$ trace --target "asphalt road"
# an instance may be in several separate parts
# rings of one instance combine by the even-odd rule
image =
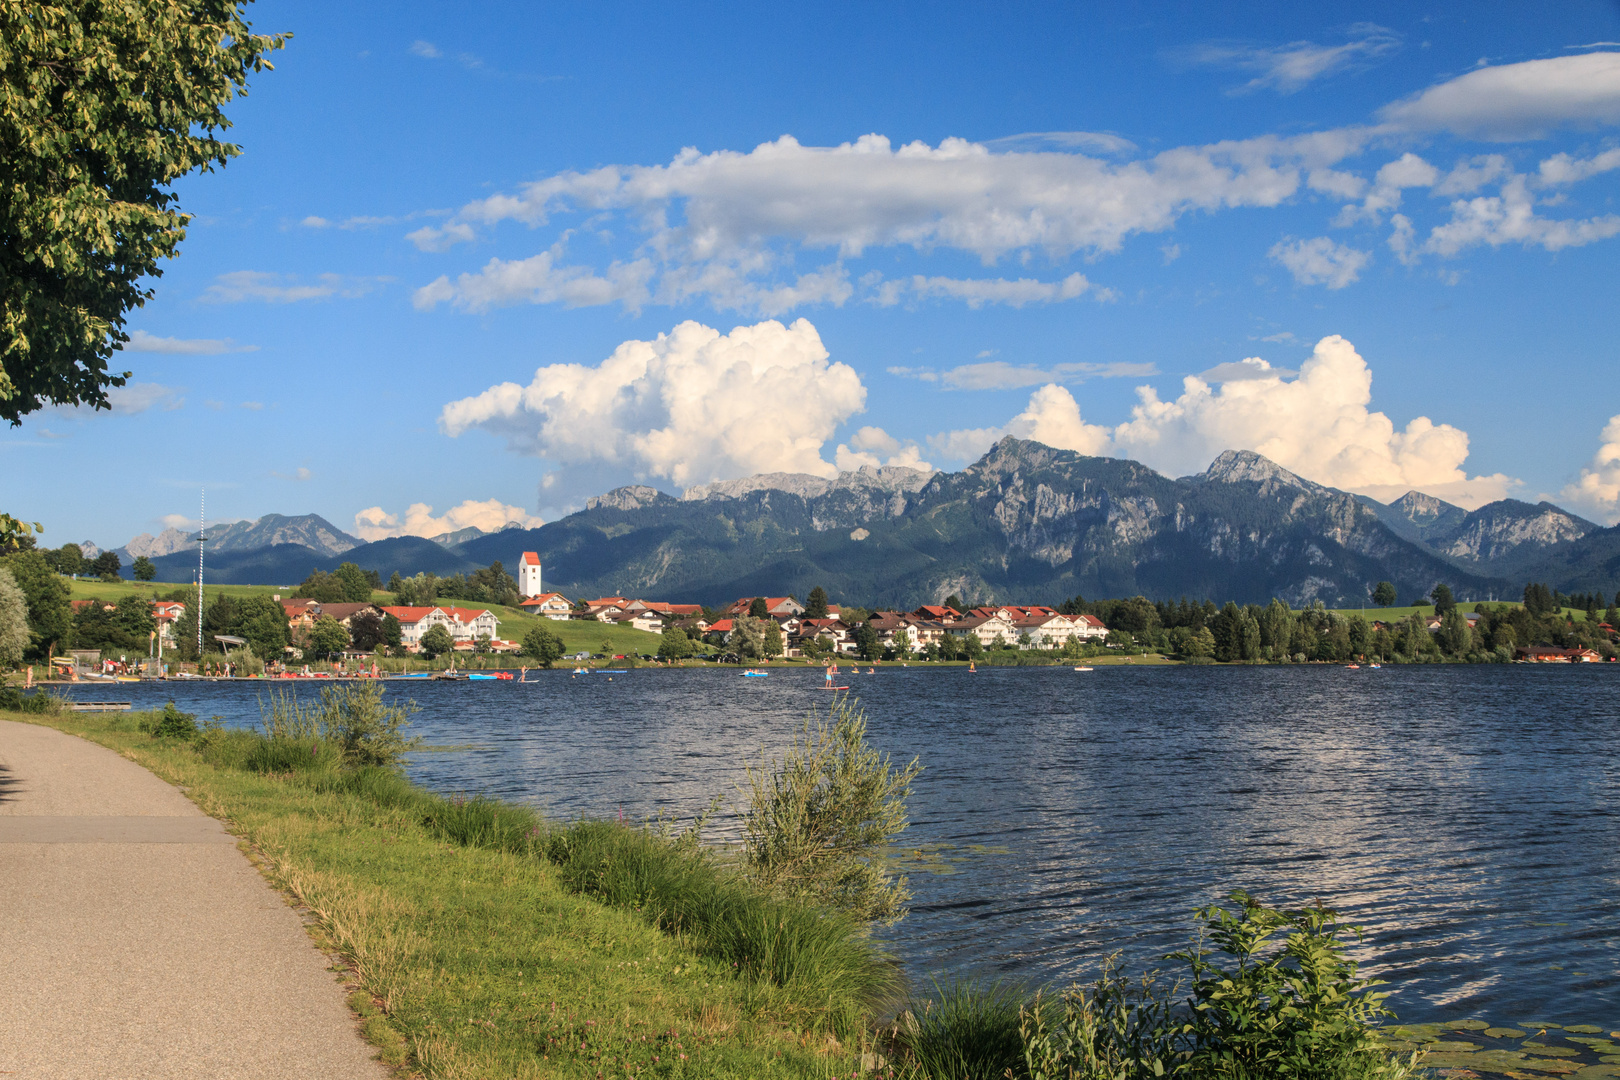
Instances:
[[[312,943],[298,914],[266,883],[218,821],[204,815],[176,789],[108,749],[44,727],[0,720],[0,1076],[23,1078],[137,1078],[241,1080],[381,1078],[389,1074],[362,1039],[330,962]]]

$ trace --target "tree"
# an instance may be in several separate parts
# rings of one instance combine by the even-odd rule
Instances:
[[[772,618],[764,622],[762,638],[762,652],[767,657],[777,657],[783,655],[784,649],[784,636],[780,625]]]
[[[859,657],[864,660],[870,662],[880,658],[882,653],[882,645],[881,636],[869,623],[863,622],[856,628],[855,635],[856,650]]]
[[[829,600],[827,592],[818,584],[809,593],[806,601],[804,617],[820,619],[829,617]]]
[[[371,652],[386,641],[386,637],[384,621],[385,617],[369,610],[356,613],[350,619],[349,632],[352,645],[355,649],[366,652]]]
[[[318,655],[323,656],[344,651],[350,644],[350,636],[348,630],[336,619],[329,615],[321,615],[311,628],[309,638],[311,649]]]
[[[34,533],[44,532],[41,523],[23,521],[5,513],[0,513],[0,556],[24,550],[32,550],[36,544]],[[4,397],[4,388],[5,370],[3,365],[4,355],[0,352],[0,400]]]
[[[371,600],[372,583],[366,572],[352,562],[343,562],[331,575],[341,588],[341,601],[354,602],[367,602]]]
[[[1429,595],[1435,605],[1436,615],[1443,617],[1455,610],[1456,604],[1451,590],[1448,585],[1441,583],[1436,585]]]
[[[1525,586],[1523,594],[1523,606],[1530,614],[1539,618],[1555,612],[1557,606],[1551,591],[1545,584],[1532,583]]]
[[[960,613],[966,610],[966,607],[961,599],[954,593],[945,598],[942,605]]]
[[[150,582],[156,578],[156,567],[147,556],[137,556],[132,565],[133,575],[137,581]]]
[[[554,662],[563,656],[565,647],[560,637],[550,630],[542,626],[530,630],[525,636],[522,643],[522,652],[536,660],[544,667],[550,668]]]
[[[13,423],[48,404],[108,406],[107,388],[123,386],[130,373],[110,374],[107,363],[128,338],[122,330],[126,314],[153,294],[141,279],[160,275],[159,262],[176,254],[190,216],[180,212],[171,185],[189,172],[222,166],[241,150],[216,136],[228,123],[222,108],[246,90],[247,73],[267,67],[263,54],[283,46],[286,37],[253,34],[237,0],[180,3],[146,0],[101,4],[59,1],[0,5],[0,236],[0,417]]]
[[[281,658],[290,642],[290,631],[285,614],[260,610],[243,620],[238,628],[238,636],[245,638],[254,655],[265,661]]]
[[[1437,644],[1444,653],[1453,656],[1461,656],[1472,650],[1473,636],[1465,616],[1456,610],[1454,606],[1442,616],[1441,624],[1435,636]]]
[[[1397,590],[1393,583],[1386,581],[1380,581],[1373,590],[1372,597],[1373,604],[1378,607],[1393,607],[1397,599]]]
[[[30,637],[33,651],[43,657],[67,643],[72,630],[69,586],[50,567],[39,551],[22,551],[5,558],[4,563],[27,600]]]
[[[685,631],[671,623],[663,630],[657,654],[661,659],[670,660],[681,659],[691,655],[694,647],[691,639]]]
[[[748,616],[735,618],[729,640],[733,650],[740,656],[747,658],[759,658],[764,652],[763,627],[759,619]]]
[[[87,563],[79,546],[75,544],[69,543],[56,550],[44,552],[46,560],[58,573],[69,576],[85,573],[87,569]]]
[[[430,660],[453,651],[454,647],[454,639],[446,628],[441,624],[435,624],[422,637],[419,643],[420,651]]]
[[[20,663],[30,642],[27,599],[8,569],[0,568],[0,666],[9,667]]]
[[[748,615],[750,618],[761,619],[769,617],[769,611],[764,598],[760,597],[754,597],[751,602],[748,609]]]
[[[403,630],[399,619],[391,613],[385,613],[382,622],[383,642],[391,647],[399,647],[403,640]]]
[[[90,564],[90,570],[104,580],[112,581],[118,579],[121,569],[121,561],[116,553],[112,551],[106,551],[99,554]]]
[[[347,594],[343,582],[334,575],[318,569],[313,569],[310,573],[292,594],[294,598],[311,599],[321,603],[340,603],[347,601]]]

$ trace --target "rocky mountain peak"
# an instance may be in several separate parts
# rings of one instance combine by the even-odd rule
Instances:
[[[1232,483],[1249,482],[1309,490],[1318,486],[1303,479],[1256,452],[1245,450],[1227,450],[1218,455],[1206,470],[1198,479],[1208,482]]]
[[[874,490],[886,493],[913,493],[922,489],[935,474],[934,470],[924,470],[900,466],[864,467],[854,471],[842,472],[832,479],[804,473],[769,473],[693,486],[681,495],[686,502],[714,498],[737,498],[756,491],[782,491],[808,500],[822,497],[835,491],[846,490],[866,493]]]
[[[1461,508],[1437,498],[1413,489],[1389,505],[1415,524],[1421,525],[1440,524],[1444,518],[1459,518],[1466,513]]]
[[[626,511],[634,510],[664,502],[675,502],[672,497],[650,486],[644,485],[628,485],[613,490],[605,494],[590,498],[587,502],[586,509],[610,508]]]

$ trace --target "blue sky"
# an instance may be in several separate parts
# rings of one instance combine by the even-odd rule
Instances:
[[[0,435],[9,511],[47,524],[46,543],[88,538],[106,546],[196,518],[197,487],[208,484],[210,518],[313,512],[366,537],[559,517],[615,485],[640,481],[668,489],[767,470],[822,472],[883,462],[957,469],[1007,433],[1187,474],[1229,446],[1254,448],[1312,479],[1390,499],[1414,486],[1471,507],[1501,496],[1552,499],[1607,524],[1620,517],[1620,388],[1615,339],[1620,238],[1620,8],[1613,3],[1340,6],[1329,20],[1305,5],[814,6],[781,13],[743,5],[383,5],[259,2],[256,27],[296,35],[231,112],[244,156],[178,188],[195,223],[148,305],[131,316],[130,382],[111,414],[49,410]]]

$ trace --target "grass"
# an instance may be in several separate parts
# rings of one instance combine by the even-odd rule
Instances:
[[[269,741],[242,731],[207,733],[201,753],[187,742],[140,734],[141,714],[70,714],[25,717],[109,746],[170,781],[249,844],[267,877],[313,914],[312,934],[346,963],[365,1034],[391,1064],[432,1077],[823,1077],[854,1072],[870,1008],[894,986],[893,969],[868,941],[838,921],[752,893],[701,853],[613,822],[550,827],[531,809],[481,799],[441,799],[380,768],[340,772],[322,744]]]

